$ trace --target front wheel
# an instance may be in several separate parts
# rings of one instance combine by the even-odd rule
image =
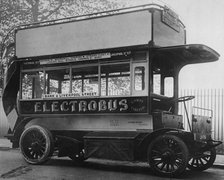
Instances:
[[[50,131],[47,130],[47,129],[37,125],[34,125],[30,127],[26,129],[25,129],[20,138],[20,142],[19,143],[21,152],[24,158],[28,163],[33,164],[41,164],[45,162],[50,158],[53,153],[54,148],[54,144],[53,137]]]
[[[211,167],[215,161],[216,157],[216,152],[215,148],[212,148],[208,150],[203,152],[199,152],[195,153],[188,163],[188,166],[187,166],[190,170],[199,171],[203,171]]]
[[[153,172],[159,175],[171,177],[174,177],[179,175],[184,172],[187,166],[188,160],[188,149],[184,142],[178,137],[173,135],[163,135],[159,136],[155,139],[149,144],[147,156],[148,156],[148,161],[151,168]]]

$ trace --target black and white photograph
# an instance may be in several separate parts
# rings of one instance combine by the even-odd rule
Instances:
[[[147,180],[179,179],[194,180],[219,180],[224,179],[224,23],[224,1],[220,0],[0,0],[0,179],[31,180]]]

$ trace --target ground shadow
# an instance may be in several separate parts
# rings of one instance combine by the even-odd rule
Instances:
[[[81,168],[85,168],[102,171],[110,171],[127,173],[140,174],[146,175],[155,176],[151,170],[147,163],[134,163],[128,162],[114,161],[91,159],[86,160],[85,162],[81,164],[77,164],[72,161],[72,160],[65,158],[62,159],[58,158],[54,158],[56,159],[52,159],[47,163],[44,165],[51,166],[63,166]],[[215,173],[206,171],[201,172],[197,172],[188,170],[186,170],[186,172],[182,175],[177,178],[171,178],[174,179],[196,179],[200,176],[200,179],[214,179],[211,177],[215,177]],[[163,179],[167,179],[167,177],[164,177],[165,178]],[[160,178],[164,178],[162,177],[160,177]]]

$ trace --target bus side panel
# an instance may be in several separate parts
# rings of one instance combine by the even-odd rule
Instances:
[[[46,26],[23,29],[19,29],[16,34],[16,56],[19,58],[23,58],[30,57],[51,55],[77,52],[104,49],[122,47],[141,45],[147,45],[150,40],[151,42],[151,13],[146,10],[145,11],[141,11],[116,15],[77,21],[65,23]]]
[[[34,125],[38,125],[43,126],[49,129],[50,130],[57,131],[132,131],[143,130],[152,131],[153,127],[152,116],[150,115],[118,115],[112,114],[114,115],[83,115],[67,116],[57,117],[59,116],[51,117],[45,117],[33,119],[32,121],[27,124],[27,126]]]

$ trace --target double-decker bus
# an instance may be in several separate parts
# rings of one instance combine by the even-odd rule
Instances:
[[[152,171],[159,175],[174,176],[182,174],[186,168],[202,171],[212,166],[215,160],[216,154],[215,147],[221,143],[211,139],[211,117],[193,114],[191,123],[188,118],[189,131],[184,131],[182,115],[178,115],[178,104],[193,99],[193,96],[178,97],[178,74],[185,65],[199,63],[212,62],[218,60],[219,54],[209,47],[199,44],[186,44],[186,30],[178,15],[168,7],[155,4],[127,8],[75,17],[20,26],[15,29],[15,55],[12,59],[6,75],[6,82],[3,94],[3,105],[10,127],[7,135],[15,148],[20,147],[24,159],[31,164],[41,164],[49,160],[53,154],[62,157],[67,156],[79,164],[89,158],[97,158],[128,161],[137,161],[148,162]]]

